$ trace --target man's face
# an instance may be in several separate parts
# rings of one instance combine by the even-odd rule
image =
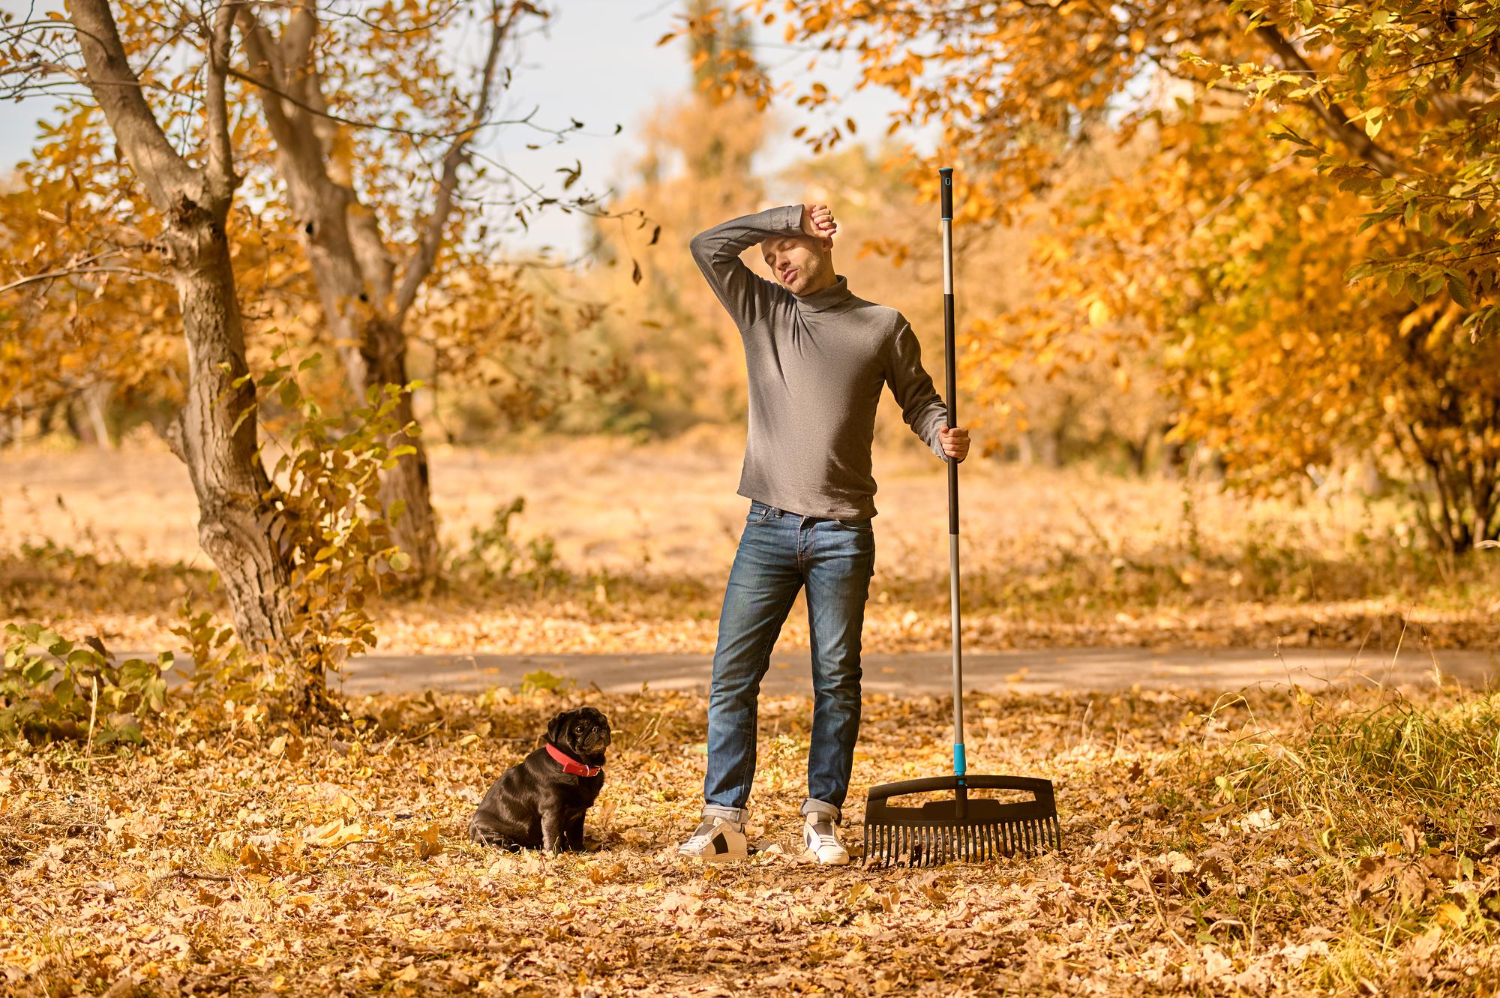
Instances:
[[[763,241],[761,245],[763,256],[776,281],[794,294],[801,295],[820,281],[824,273],[831,268],[831,262],[824,249],[818,241],[809,236],[782,236]]]

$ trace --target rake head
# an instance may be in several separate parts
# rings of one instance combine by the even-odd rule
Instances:
[[[1052,783],[1045,779],[979,775],[949,776],[884,784],[869,790],[864,823],[865,864],[919,866],[958,861],[985,861],[1018,853],[1029,856],[1049,848],[1060,849],[1060,835]],[[1001,789],[1033,792],[1033,801],[1004,802],[988,799],[968,799],[969,789]],[[932,791],[953,791],[954,799],[928,802],[919,807],[896,807],[889,804],[889,798]]]

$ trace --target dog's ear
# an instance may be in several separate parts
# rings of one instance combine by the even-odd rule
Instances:
[[[568,712],[564,711],[556,715],[549,723],[546,734],[547,740],[556,745],[561,745],[565,732],[567,721]]]

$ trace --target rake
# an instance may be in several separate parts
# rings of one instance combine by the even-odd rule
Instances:
[[[864,824],[865,865],[924,865],[958,861],[984,861],[1017,853],[1032,855],[1046,848],[1060,849],[1060,834],[1052,782],[1037,778],[966,774],[963,731],[959,585],[957,461],[948,458],[948,474],[954,723],[954,775],[896,782],[874,787],[868,792]],[[952,265],[952,167],[940,168],[943,253],[947,427],[956,427],[956,386]],[[971,788],[1031,792],[1032,800],[968,799]],[[952,793],[952,799],[929,801],[918,807],[891,806],[890,798],[930,792]]]

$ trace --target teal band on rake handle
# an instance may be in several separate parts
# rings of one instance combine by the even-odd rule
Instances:
[[[966,770],[965,749],[963,743],[958,743],[954,745],[954,771],[956,776],[963,776]]]

